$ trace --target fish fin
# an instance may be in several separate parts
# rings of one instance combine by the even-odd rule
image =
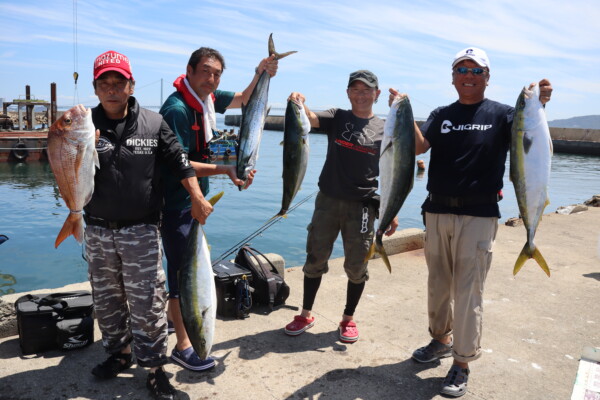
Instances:
[[[385,154],[383,153],[389,150],[387,149],[391,149],[393,144],[392,141],[389,141],[387,145],[382,149],[380,154]]]
[[[546,262],[538,248],[533,245],[533,249],[527,242],[523,248],[517,259],[513,272],[514,277],[519,272],[527,260],[533,258],[547,275],[550,278],[550,271],[548,266]]]
[[[217,194],[207,201],[213,206],[220,200],[224,193],[224,191],[222,191]]]
[[[279,54],[275,49],[274,42],[272,38],[272,32],[269,37],[268,46],[268,48],[269,56],[274,55],[275,55],[276,60],[282,59],[283,58],[289,55],[298,52],[296,51],[291,51]]]
[[[364,262],[366,262],[372,258],[374,256],[375,252],[375,245],[376,244],[372,243],[366,256],[365,257]]]
[[[375,251],[380,255],[390,274],[391,274],[392,270],[391,268],[391,264],[388,257],[384,247],[383,244],[378,244],[376,239],[375,246]]]
[[[99,141],[100,134],[100,130],[98,129],[96,129],[95,132],[95,145],[96,147]]]
[[[549,140],[549,144],[550,154],[551,158],[553,155],[553,143],[551,138],[547,139]]]
[[[527,260],[531,258],[530,256],[530,252],[528,244],[526,243],[520,253],[515,264],[513,271],[513,276],[517,276],[516,275],[521,269]]]
[[[544,258],[538,248],[536,247],[532,255],[532,258],[535,259],[538,264],[546,274],[549,278],[551,274],[548,266]]]
[[[531,147],[533,141],[533,137],[532,136],[527,134],[527,131],[525,131],[523,135],[523,148],[525,153],[528,154],[529,151]]]
[[[97,169],[100,169],[100,166],[99,157],[96,149],[94,147],[93,152],[93,160],[94,164]]]
[[[69,213],[55,241],[55,249],[67,238],[72,234],[78,242],[82,243],[84,234],[82,213]]]

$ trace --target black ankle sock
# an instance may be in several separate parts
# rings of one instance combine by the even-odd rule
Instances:
[[[304,284],[303,305],[303,309],[308,310],[312,310],[313,305],[316,297],[316,295],[321,283],[322,277],[314,278],[309,278],[304,275]]]
[[[347,288],[347,295],[346,306],[344,311],[344,315],[353,316],[354,313],[360,299],[365,286],[365,282],[357,284],[348,281]]]

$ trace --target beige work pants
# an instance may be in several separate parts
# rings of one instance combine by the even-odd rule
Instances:
[[[428,284],[428,295],[429,329],[432,337],[439,340],[448,335],[453,335],[453,357],[459,362],[471,362],[481,357],[481,345],[484,283],[491,264],[492,256],[492,248],[498,228],[498,219],[494,217],[476,217],[463,215],[426,213],[426,228],[425,255],[429,271]]]

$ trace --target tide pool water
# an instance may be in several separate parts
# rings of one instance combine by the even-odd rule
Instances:
[[[69,212],[62,201],[48,163],[32,162],[20,164],[0,163],[0,233],[8,236],[9,240],[0,245],[0,295],[10,292],[23,292],[43,288],[53,288],[87,280],[87,265],[82,256],[82,246],[71,237],[54,250],[54,240]],[[225,193],[204,227],[214,260],[253,232],[280,210],[282,187],[282,132],[264,131],[257,166],[258,171],[254,183],[248,190],[240,191],[224,176],[211,177],[211,197],[223,189]],[[551,204],[546,208],[546,213],[553,212],[560,206],[581,203],[600,191],[600,161],[599,157],[559,154],[554,154],[549,192]],[[288,267],[302,265],[305,258],[306,228],[312,215],[314,204],[314,196],[250,242],[252,246],[265,253],[272,252],[283,256]],[[311,134],[309,166],[303,184],[293,203],[297,203],[316,191],[318,178],[325,158],[327,144],[326,135]],[[415,171],[416,177],[413,189],[399,214],[400,228],[423,228],[420,207],[426,195],[427,172],[419,174]],[[519,214],[513,188],[506,173],[504,183],[504,199],[500,203],[502,216],[500,223]],[[339,238],[331,257],[344,256]],[[525,240],[525,230],[517,228],[514,233]],[[419,156],[428,166],[429,154]]]

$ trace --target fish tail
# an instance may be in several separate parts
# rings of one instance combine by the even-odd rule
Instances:
[[[276,60],[282,59],[283,58],[289,55],[298,52],[296,51],[291,51],[283,53],[278,53],[275,49],[274,43],[272,37],[272,32],[269,37],[269,38],[268,46],[269,56],[274,55],[275,55]]]
[[[70,213],[67,217],[55,241],[55,248],[57,248],[65,239],[71,235],[73,235],[78,242],[82,244],[83,238],[83,219],[81,213]]]
[[[375,252],[375,245],[376,244],[372,243],[366,256],[365,257],[364,262],[366,262],[372,258],[374,256]]]
[[[373,244],[372,243],[366,256],[365,255],[364,263],[371,259],[374,255],[376,253],[380,255],[389,272],[392,273],[390,262],[384,247],[382,243],[381,238],[376,238]]]
[[[521,269],[526,261],[533,258],[547,275],[550,278],[550,271],[548,266],[544,258],[538,248],[534,245],[529,246],[529,243],[526,243],[523,248],[517,259],[513,272],[514,277]]]
[[[224,191],[221,191],[209,199],[208,202],[213,206],[220,200],[224,193]]]
[[[376,239],[375,246],[375,251],[380,255],[390,274],[391,274],[392,271],[390,262],[384,247],[382,243],[379,243]]]

